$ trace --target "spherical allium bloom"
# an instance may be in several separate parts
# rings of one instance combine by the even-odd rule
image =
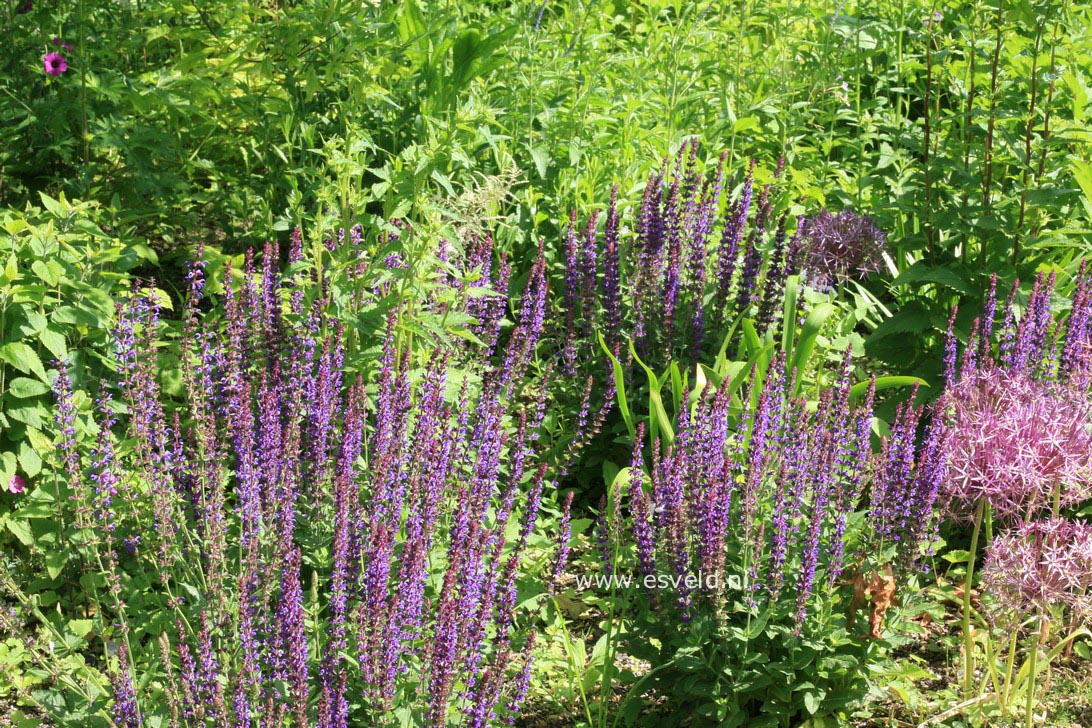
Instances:
[[[826,287],[853,277],[865,278],[871,273],[878,272],[887,249],[886,235],[870,217],[859,215],[851,210],[844,210],[834,215],[825,209],[817,215],[803,222],[803,228],[800,240],[803,267],[807,280],[815,286]]]
[[[990,504],[996,517],[1017,521],[1031,517],[1056,500],[1063,506],[1079,502],[1092,496],[1092,407],[1087,399],[1075,391],[989,365],[968,375],[944,394],[942,413],[946,430],[944,442],[949,464],[941,489],[956,512],[965,515],[973,511],[981,498]]]
[[[8,485],[8,492],[14,494],[22,494],[25,490],[25,482],[18,474],[14,474],[11,479]]]
[[[43,68],[46,73],[53,76],[59,76],[65,72],[68,68],[66,60],[60,53],[52,52],[43,55]]]
[[[1052,518],[1028,523],[994,539],[987,552],[984,570],[984,585],[1003,612],[1015,616],[1025,615],[1032,611],[1045,612],[1052,606],[1069,606],[1079,618],[1092,619],[1092,524],[1060,518]]]

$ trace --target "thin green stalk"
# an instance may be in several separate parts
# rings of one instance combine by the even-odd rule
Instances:
[[[988,217],[991,206],[991,190],[993,179],[993,157],[994,139],[997,114],[997,89],[999,74],[999,66],[1000,54],[1004,38],[1003,30],[1004,8],[1004,0],[998,0],[998,4],[995,28],[995,44],[991,67],[991,87],[990,108],[987,126],[987,135],[984,152],[985,177],[983,181],[982,201],[984,211]],[[980,265],[985,268],[987,255],[987,238],[983,237],[981,241],[980,258]]]
[[[567,655],[572,667],[571,672],[572,676],[576,683],[583,705],[585,716],[588,722],[589,726],[594,725],[591,711],[587,696],[583,686],[583,682],[575,665],[575,658],[572,646],[572,642],[564,615],[557,601],[556,596],[552,596],[551,600],[561,624],[563,638]]]
[[[616,580],[612,579],[611,584],[609,602],[610,606],[607,615],[606,647],[600,689],[599,712],[599,726],[606,726],[608,698],[613,682],[614,660],[616,649],[614,642],[614,625],[617,605]],[[606,506],[607,512],[602,515],[607,525],[607,535],[613,542],[611,575],[617,574],[620,563],[620,547],[619,540],[613,536],[620,525],[614,522],[613,517],[618,508],[617,503],[620,487],[619,488],[609,487]],[[633,478],[632,470],[628,477]]]
[[[971,594],[977,548],[982,525],[985,506],[985,501],[980,501],[976,510],[975,519],[966,572],[963,597],[962,627],[964,642],[964,697],[970,694],[974,669],[973,648],[973,640],[970,630]]]
[[[1025,710],[1025,728],[1032,728],[1033,724],[1035,701],[1035,681],[1036,675],[1042,623],[1040,622],[1033,634],[1031,653],[1029,658],[1030,662]]]
[[[90,174],[89,145],[90,137],[88,124],[87,103],[87,66],[85,50],[86,25],[85,6],[85,0],[79,0],[78,6],[79,26],[78,46],[79,50],[80,82],[80,96],[82,143],[84,168],[83,173],[83,193],[86,194],[90,185]]]
[[[927,249],[930,263],[935,264],[934,243],[934,231],[931,219],[932,201],[931,149],[932,143],[932,135],[931,110],[933,91],[933,62],[932,47],[934,38],[931,21],[925,43],[926,70],[924,100],[924,134],[923,157],[924,187],[925,204],[923,209],[924,217],[923,223]]]
[[[1019,630],[1013,629],[1010,639],[1005,680],[1000,695],[1000,706],[1003,715],[1005,713],[1011,688],[1016,659],[1016,652]]]
[[[1012,261],[1014,266],[1018,263],[1021,246],[1021,241],[1027,206],[1027,196],[1030,173],[1033,165],[1032,152],[1032,138],[1036,109],[1038,86],[1038,57],[1041,49],[1045,18],[1038,23],[1036,34],[1031,70],[1030,93],[1030,100],[1025,129],[1025,149],[1024,168],[1022,172],[1020,203],[1018,222],[1013,237],[1013,248]]]

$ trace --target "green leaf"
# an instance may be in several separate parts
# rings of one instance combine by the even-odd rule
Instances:
[[[644,369],[649,381],[649,414],[650,422],[649,433],[650,439],[654,444],[662,429],[664,442],[669,445],[674,441],[674,432],[670,420],[667,415],[660,393],[660,381],[650,368],[639,358],[631,339],[630,344],[631,354],[636,362]]]
[[[791,358],[796,329],[797,303],[799,284],[799,275],[793,275],[786,278],[782,322],[782,347],[787,361]]]
[[[52,323],[38,333],[38,339],[49,351],[55,359],[60,360],[66,359],[68,354],[65,337]]]
[[[31,264],[32,271],[44,282],[51,287],[56,287],[60,279],[60,269],[47,265],[43,260],[36,260]]]
[[[11,452],[0,453],[0,483],[8,484],[16,473],[17,461],[15,454]]]
[[[83,638],[90,634],[93,628],[93,620],[72,620],[68,622],[68,626],[71,632],[77,636]]]
[[[105,322],[102,317],[85,309],[81,309],[68,305],[63,305],[56,308],[51,316],[52,321],[57,324],[66,325],[73,325],[93,327],[103,327]]]
[[[49,381],[41,361],[36,352],[24,342],[10,342],[0,346],[0,358],[22,372],[37,375],[42,382],[48,383]]]
[[[547,175],[549,157],[546,151],[540,147],[531,147],[530,153],[540,178],[545,179]]]
[[[885,376],[876,378],[876,391],[880,391],[894,388],[909,387],[915,384],[928,388],[930,385],[922,378],[910,376],[893,376]],[[865,381],[854,384],[850,391],[850,399],[854,401],[865,395],[868,390],[870,382]]]
[[[913,283],[924,284],[932,283],[937,286],[947,288],[968,295],[976,294],[976,288],[970,280],[952,268],[943,266],[930,266],[921,260],[905,270],[891,283],[892,287]]]
[[[635,437],[636,431],[632,415],[629,409],[625,389],[625,380],[623,366],[608,348],[601,332],[597,332],[600,345],[611,361],[615,387],[616,398],[624,421],[631,438]]]
[[[24,377],[17,377],[11,381],[8,391],[13,397],[20,398],[25,398],[32,397],[44,394],[50,391],[49,386],[40,381],[35,380]]]
[[[17,520],[8,516],[5,520],[5,524],[8,530],[25,546],[32,546],[34,543],[34,537],[28,523],[24,520]]]
[[[57,548],[45,550],[43,558],[49,577],[54,580],[58,578],[63,570],[68,560],[69,554],[68,550]]]
[[[41,472],[42,466],[42,462],[40,456],[30,444],[24,440],[20,445],[18,460],[21,467],[28,477],[34,478]]]
[[[957,563],[964,563],[968,561],[970,556],[970,552],[966,550],[951,550],[943,555],[942,558],[947,561],[954,564]]]
[[[804,707],[810,715],[815,715],[819,709],[820,705],[820,699],[814,692],[808,691],[803,694],[803,699]]]
[[[796,380],[791,390],[794,395],[799,393],[799,389],[808,360],[815,347],[819,336],[827,320],[836,310],[832,304],[823,302],[816,306],[809,314],[804,323],[795,348],[795,352],[787,371],[796,370]]]
[[[66,217],[65,211],[61,203],[49,196],[43,192],[38,193],[44,207],[54,216],[58,218]]]

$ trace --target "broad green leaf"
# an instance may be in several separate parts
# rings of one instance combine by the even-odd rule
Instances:
[[[58,269],[47,265],[44,261],[36,260],[31,265],[32,271],[44,282],[51,287],[56,287],[60,279],[60,273]]]
[[[67,350],[65,337],[52,323],[38,333],[38,338],[42,345],[46,347],[56,360],[63,360],[67,358]]]
[[[38,376],[42,382],[49,383],[48,377],[40,359],[34,350],[23,342],[8,342],[0,347],[0,359],[6,362],[20,371]]]
[[[85,638],[93,629],[93,620],[72,620],[68,622],[68,626],[72,633],[78,637]]]
[[[44,551],[43,557],[49,577],[54,580],[58,578],[63,570],[68,560],[69,554],[68,550],[57,548],[53,548]]]
[[[66,217],[66,214],[61,202],[54,199],[43,192],[38,193],[44,207],[53,215],[58,218]]]
[[[538,174],[541,179],[546,179],[549,160],[548,153],[540,147],[531,147],[530,153]]]
[[[34,537],[29,525],[25,520],[17,519],[10,515],[5,518],[5,524],[8,530],[25,546],[32,546],[34,543]]]
[[[50,391],[49,386],[40,381],[23,377],[16,377],[9,383],[8,393],[17,398],[25,398],[32,397],[44,394]]]
[[[25,440],[20,443],[18,459],[19,464],[26,475],[31,478],[35,477],[41,472],[42,466],[41,458],[34,448]]]
[[[51,316],[52,321],[57,324],[64,325],[76,325],[92,327],[103,327],[106,321],[98,315],[85,309],[81,309],[68,305],[63,305],[56,308]]]

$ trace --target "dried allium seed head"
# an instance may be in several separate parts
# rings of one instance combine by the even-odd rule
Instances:
[[[861,215],[846,209],[834,215],[824,209],[819,214],[805,222],[805,228],[801,241],[804,271],[809,281],[816,286],[825,287],[857,277],[862,279],[880,270],[883,254],[887,249],[885,232],[880,229],[870,217]]]

